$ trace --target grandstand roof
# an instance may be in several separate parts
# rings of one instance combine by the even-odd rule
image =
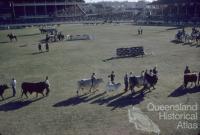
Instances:
[[[40,2],[46,2],[44,1],[49,2],[56,2],[54,1],[59,2],[65,2],[65,0],[1,0],[3,2],[7,2],[5,3],[9,2],[20,3],[25,2],[23,3],[35,2],[39,3]],[[84,0],[66,0],[68,2],[76,2],[74,1],[84,2]]]
[[[158,1],[154,1],[151,3],[147,5],[162,5],[166,4],[168,5],[171,4],[169,5],[180,4],[192,4],[190,3],[200,4],[200,0],[156,0]]]

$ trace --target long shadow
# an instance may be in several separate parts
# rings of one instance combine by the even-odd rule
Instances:
[[[60,107],[71,106],[69,105],[74,106],[84,102],[87,97],[88,96],[75,96],[77,97],[72,97],[66,100],[61,101],[53,105],[53,107]]]
[[[191,47],[192,43],[183,43],[183,45],[190,45]]]
[[[181,27],[175,27],[173,28],[169,28],[165,30],[172,30],[181,29]]]
[[[118,59],[131,58],[140,58],[145,56],[143,55],[139,55],[137,56],[129,56],[117,57],[113,57],[102,60],[103,62],[107,62],[108,61]]]
[[[28,100],[24,101],[22,100],[12,101],[2,105],[0,105],[0,111],[12,111],[17,110],[24,107],[29,105],[34,102],[38,101],[44,98],[45,97],[40,97],[42,98],[38,98],[33,100]]]
[[[141,93],[133,95],[131,94],[127,95],[117,99],[111,102],[106,106],[111,107],[113,108],[110,110],[113,110],[117,108],[121,108],[125,107],[129,105],[134,105],[138,104],[144,100],[144,95],[146,94]]]
[[[182,42],[177,40],[172,40],[171,42],[176,44],[180,44],[184,42]]]
[[[1,41],[0,43],[4,44],[5,43],[10,43],[7,41]]]
[[[73,106],[77,105],[81,103],[88,102],[99,97],[104,95],[106,93],[104,92],[102,93],[101,93],[92,97],[90,97],[94,94],[93,93],[89,94],[86,94],[79,96],[72,97],[66,100],[61,101],[53,105],[53,107],[60,107],[69,106]]]
[[[41,51],[43,52],[36,52],[30,54],[35,55],[46,53],[44,52],[46,51]]]
[[[110,102],[111,101],[123,95],[124,93],[125,95],[125,92],[121,92],[123,93],[120,93],[114,96],[110,97],[107,98],[103,97],[97,99],[90,103],[92,104],[96,104],[103,105]]]
[[[191,88],[184,88],[181,86],[176,89],[171,93],[169,93],[171,94],[167,96],[170,97],[177,97],[182,96],[188,93],[191,93],[189,94],[194,93],[200,92],[200,86],[198,86]]]
[[[30,34],[18,35],[18,37],[22,37],[31,36],[40,35],[40,33],[33,33],[35,34]]]
[[[25,44],[23,45],[18,46],[20,47],[27,47],[29,45]]]
[[[99,94],[98,94],[90,98],[88,98],[84,101],[86,102],[89,102],[90,101],[98,98],[106,94],[106,92],[104,92]]]

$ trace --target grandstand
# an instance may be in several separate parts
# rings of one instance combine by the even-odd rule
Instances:
[[[81,5],[85,3],[84,0],[14,0],[8,1],[4,0],[0,2],[0,8],[2,9],[0,12],[0,20],[1,24],[3,23],[7,24],[11,22],[14,23],[33,22],[45,22],[64,19],[70,17],[75,17],[82,16],[86,13],[82,10]]]
[[[178,23],[183,22],[187,23],[190,22],[195,23],[200,22],[200,9],[199,11],[200,5],[200,1],[198,0],[158,0],[149,4],[150,15],[151,19],[153,19],[157,18],[157,20],[162,20],[166,22],[176,22]]]

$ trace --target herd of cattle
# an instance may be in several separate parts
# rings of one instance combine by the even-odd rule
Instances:
[[[157,83],[158,79],[158,75],[154,75],[146,74],[145,77],[141,75],[142,76],[135,76],[133,77],[133,81],[129,82],[129,91],[130,89],[133,94],[135,92],[134,88],[143,86],[142,90],[141,88],[141,93],[143,93],[146,89],[150,90],[150,88],[156,89],[154,87]],[[22,98],[24,94],[28,99],[27,93],[28,94],[36,93],[36,96],[38,96],[38,94],[42,94],[44,96],[48,96],[49,92],[50,92],[49,85],[44,82],[33,83],[27,82],[23,82],[21,85],[21,96]],[[80,90],[89,89],[91,93],[91,87],[93,91],[94,90],[97,90],[100,84],[104,82],[103,79],[104,78],[98,78],[94,80],[93,85],[91,79],[83,79],[77,82],[78,86],[77,93],[78,96]],[[188,83],[194,84],[196,86],[200,84],[200,72],[198,73],[192,73],[184,74],[183,81],[184,79],[183,87],[186,88],[187,88]],[[119,89],[121,85],[121,83],[112,83],[108,82],[106,86],[106,91],[115,91]],[[4,99],[3,95],[6,89],[9,89],[9,86],[6,84],[2,84],[4,85],[0,85],[0,95],[2,99],[3,101]],[[44,93],[46,89],[46,93],[44,95]]]

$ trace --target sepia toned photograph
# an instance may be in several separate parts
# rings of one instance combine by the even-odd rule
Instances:
[[[0,0],[0,135],[200,135],[200,0]]]

